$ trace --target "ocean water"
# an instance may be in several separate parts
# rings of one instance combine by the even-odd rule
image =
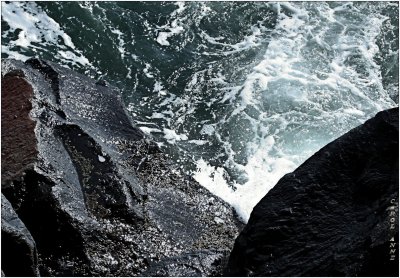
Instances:
[[[120,88],[127,107],[138,126],[156,141],[165,152],[202,185],[231,204],[246,222],[253,207],[277,182],[285,174],[292,171],[320,148],[384,109],[398,106],[398,63],[399,59],[398,2],[124,2],[1,2],[2,58],[10,57],[21,60],[37,57],[53,61],[97,79],[103,79]]]

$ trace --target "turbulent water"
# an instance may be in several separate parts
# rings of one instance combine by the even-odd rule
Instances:
[[[101,78],[120,88],[129,111],[141,129],[152,136],[165,151],[202,185],[234,206],[239,215],[246,221],[253,207],[283,175],[293,170],[322,146],[363,122],[379,111],[398,105],[398,3],[382,2],[296,2],[292,3],[234,2],[2,2],[2,56],[23,60],[33,57],[48,59],[96,78]]]

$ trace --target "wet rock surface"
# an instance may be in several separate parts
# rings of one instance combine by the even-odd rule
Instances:
[[[225,274],[231,276],[398,276],[398,246],[392,251],[391,243],[398,245],[398,163],[399,157],[398,134],[398,107],[378,113],[375,117],[329,144],[316,153],[293,172],[284,176],[277,184],[255,207],[247,224],[236,240]]]
[[[33,59],[24,63],[12,60],[2,61],[2,212],[2,255],[2,269],[7,276],[31,275],[54,276],[122,276],[147,275],[202,276],[221,275],[224,263],[241,226],[230,206],[207,191],[191,178],[183,174],[179,168],[168,160],[158,147],[138,129],[127,115],[118,92],[113,87],[91,79],[49,62]],[[223,222],[214,222],[216,213]],[[24,266],[15,264],[14,257]]]
[[[22,222],[18,217],[8,200],[2,195],[2,229],[1,233],[2,241],[2,267],[9,276],[37,276],[39,273],[37,267],[37,254],[36,245],[30,233]]]
[[[2,124],[1,126],[2,132],[1,139],[2,143],[1,148],[2,158],[8,163],[2,163],[1,169],[2,177],[2,181],[11,179],[19,175],[33,163],[37,155],[36,144],[36,139],[34,134],[35,122],[29,118],[29,114],[32,108],[31,101],[33,94],[33,90],[30,84],[23,79],[24,75],[22,71],[16,71],[6,74],[2,79],[2,92],[1,96],[2,100],[1,107],[2,111],[1,120]]]

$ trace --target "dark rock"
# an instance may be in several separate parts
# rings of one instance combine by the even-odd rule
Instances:
[[[293,172],[284,176],[277,184],[255,207],[247,225],[236,240],[234,248],[230,256],[226,274],[232,276],[398,276],[398,247],[392,255],[390,244],[394,242],[398,246],[398,158],[398,107],[378,113],[375,117],[329,144],[316,153]]]
[[[2,218],[1,233],[2,243],[1,247],[2,259],[2,276],[4,276],[3,269],[7,274],[7,276],[38,276],[37,254],[36,245],[30,233],[22,222],[18,217],[8,200],[2,195],[2,202],[1,200],[2,212],[1,216]]]
[[[217,252],[209,251],[200,251],[193,253],[183,254],[177,257],[167,258],[160,261],[151,263],[149,269],[141,274],[145,276],[160,277],[174,277],[178,276],[193,277],[200,276],[207,272],[207,269],[214,269],[216,270],[208,275],[215,276],[221,274],[223,264],[222,261],[226,256],[226,255]],[[215,266],[221,266],[218,268]]]
[[[145,136],[133,123],[126,113],[119,94],[114,87],[97,85],[93,80],[47,61],[32,59],[24,63],[12,60],[2,60],[2,192],[9,201],[30,239],[36,248],[38,272],[30,275],[55,276],[119,276],[152,275],[163,269],[174,275],[221,275],[222,265],[238,232],[237,220],[230,206],[207,191],[168,160],[155,143]],[[6,253],[15,252],[21,261],[30,262],[33,255],[16,250],[13,246],[20,243],[13,237],[9,237],[2,252],[4,258]],[[2,267],[5,275],[25,275],[15,263],[3,260]],[[225,224],[216,223],[214,219],[216,211]]]

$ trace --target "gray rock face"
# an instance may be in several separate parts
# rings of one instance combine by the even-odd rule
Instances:
[[[392,276],[398,277],[398,220],[399,152],[398,107],[378,113],[375,117],[329,144],[316,153],[293,172],[284,176],[277,184],[255,207],[247,224],[236,240],[234,248],[230,256],[226,274],[232,276]]]
[[[231,207],[210,193],[172,164],[153,142],[136,128],[124,109],[118,92],[113,87],[91,79],[49,62],[32,59],[24,63],[12,60],[2,60],[3,81],[27,82],[31,87],[29,118],[18,122],[8,121],[10,131],[3,136],[33,136],[34,140],[26,140],[19,144],[24,147],[15,147],[12,140],[2,148],[2,162],[14,161],[2,181],[2,192],[9,201],[1,212],[15,210],[15,229],[10,232],[3,226],[2,231],[11,235],[7,246],[17,243],[15,237],[22,233],[26,235],[23,241],[30,253],[15,251],[18,258],[25,259],[31,275],[58,276],[111,276],[160,275],[193,276],[220,275],[223,263],[238,233],[238,222]],[[2,265],[5,275],[24,275],[19,268],[3,259]],[[11,155],[3,158],[3,148],[12,147],[17,150],[30,149],[29,156]],[[14,133],[12,126],[34,120],[34,130],[24,129],[26,134]],[[11,86],[12,94],[25,101],[28,95]],[[225,223],[217,223],[213,220],[216,212]],[[12,248],[2,248],[3,258]],[[2,106],[2,114],[7,113],[8,105]],[[18,157],[23,157],[23,162],[18,161]],[[7,103],[3,96],[2,103]]]

